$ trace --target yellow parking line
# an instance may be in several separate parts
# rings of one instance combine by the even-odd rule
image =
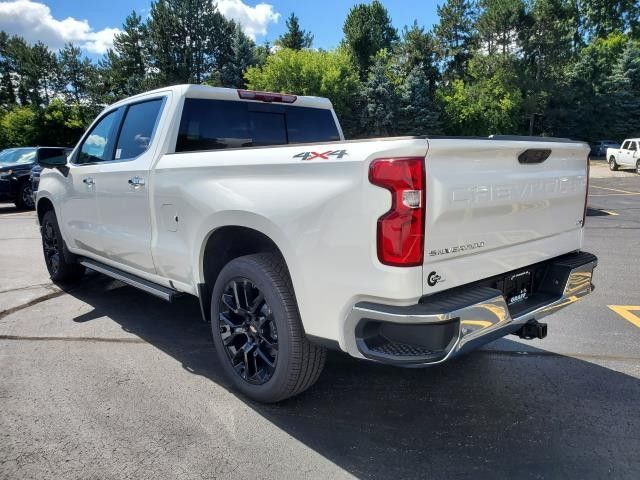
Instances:
[[[640,194],[640,192],[636,192],[619,189],[612,188],[608,187],[603,187],[596,185],[590,185],[590,187],[613,191],[628,194]]]
[[[640,316],[635,314],[636,313],[631,313],[632,309],[634,312],[635,310],[640,311],[640,306],[611,305],[608,305],[609,308],[622,317],[640,329]]]

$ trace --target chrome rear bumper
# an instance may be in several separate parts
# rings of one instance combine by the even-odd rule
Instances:
[[[584,251],[557,258],[536,266],[544,269],[544,279],[537,291],[525,302],[509,306],[500,290],[486,286],[486,281],[425,297],[420,304],[408,306],[392,306],[363,302],[354,305],[347,319],[345,327],[350,334],[347,338],[347,350],[351,355],[380,362],[408,366],[425,366],[441,363],[451,358],[521,329],[524,324],[544,317],[575,302],[592,291],[592,277],[598,258]]]

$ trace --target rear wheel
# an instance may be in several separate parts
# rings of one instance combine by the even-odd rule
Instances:
[[[20,209],[33,209],[34,207],[33,191],[32,190],[31,184],[28,180],[26,181],[22,181],[18,187],[18,193],[15,202],[16,207]]]
[[[636,173],[640,175],[640,160],[638,160],[636,164]]]
[[[64,253],[64,244],[54,211],[49,209],[43,216],[41,224],[41,231],[43,250],[45,261],[50,277],[53,282],[70,282],[78,280],[83,276],[85,269],[82,265],[66,261]]]
[[[609,167],[611,171],[615,171],[618,170],[618,165],[616,162],[615,157],[611,156],[609,160]]]
[[[234,259],[225,266],[218,277],[212,292],[211,313],[211,323],[213,338],[219,360],[225,372],[236,388],[249,397],[260,402],[277,402],[302,392],[315,383],[323,368],[326,356],[325,349],[309,342],[305,337],[287,268],[280,256],[266,253],[245,256]]]

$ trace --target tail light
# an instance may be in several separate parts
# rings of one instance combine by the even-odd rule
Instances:
[[[588,155],[587,157],[586,178],[586,188],[584,206],[582,223],[582,227],[584,228],[586,220],[587,209],[588,195],[589,191],[590,169],[590,160]]]
[[[390,210],[379,218],[377,224],[377,251],[380,262],[387,265],[408,267],[423,265],[425,205],[425,186],[424,157],[408,157],[406,158],[386,158],[374,160],[370,165],[369,174],[369,179],[372,184],[386,189],[391,192],[392,202]]]
[[[271,103],[271,102],[284,103],[293,103],[297,100],[297,96],[288,94],[273,93],[269,92],[265,92],[246,90],[237,90],[240,99],[249,100],[256,100]]]

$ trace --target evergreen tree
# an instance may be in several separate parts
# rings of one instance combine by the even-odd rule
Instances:
[[[133,95],[141,92],[144,86],[149,66],[147,51],[147,29],[140,16],[133,10],[130,15],[126,17],[121,33],[114,36],[113,49],[108,51],[102,66],[104,71],[109,77],[110,85],[116,97]]]
[[[416,67],[406,76],[400,90],[400,108],[397,125],[398,133],[404,135],[431,135],[441,133],[442,128],[440,120],[439,109],[433,99],[433,92],[429,84],[429,80],[421,69]]]
[[[382,49],[389,49],[397,39],[397,31],[392,25],[388,12],[379,0],[375,0],[369,4],[358,4],[351,8],[344,23],[343,30],[345,36],[344,43],[351,53],[358,66],[361,78],[366,78],[374,56]]]
[[[402,38],[396,50],[397,53],[400,58],[400,65],[403,75],[406,76],[410,74],[416,69],[420,71],[423,79],[427,82],[429,95],[432,96],[435,90],[436,84],[439,78],[439,73],[437,65],[437,47],[436,42],[432,34],[425,31],[423,27],[419,27],[416,21],[411,28],[405,27],[402,33]]]
[[[391,135],[395,130],[398,118],[399,98],[396,88],[390,78],[388,70],[388,53],[383,49],[375,57],[366,82],[363,85],[361,93],[361,127],[366,137],[381,137]]]
[[[11,75],[13,70],[11,57],[8,50],[9,41],[9,37],[4,31],[0,31],[0,110],[10,108],[16,104],[16,99],[14,87]]]
[[[283,48],[287,48],[295,50],[300,50],[311,47],[313,40],[313,35],[309,32],[304,31],[300,27],[298,17],[292,12],[286,21],[287,32],[280,37],[276,42],[277,45]]]
[[[440,57],[444,64],[443,74],[446,79],[463,78],[466,74],[467,63],[471,57],[476,39],[476,33],[474,29],[474,14],[471,3],[467,0],[448,0],[442,5],[438,5],[437,10],[440,20],[434,28],[435,39],[440,49]]]
[[[524,16],[525,6],[524,0],[480,0],[479,4],[482,9],[477,21],[477,27],[480,40],[481,41],[480,48],[484,51],[491,55],[497,53],[504,55],[517,52],[517,34],[519,30],[521,21]]]
[[[80,49],[72,44],[67,44],[58,54],[61,71],[61,77],[66,91],[71,100],[78,104],[87,99],[89,89],[89,85],[94,67],[88,58],[82,58]]]
[[[236,88],[245,88],[244,73],[258,62],[255,53],[255,43],[243,33],[241,27],[234,23],[234,32],[232,38],[232,46],[231,58],[220,68],[220,79],[222,86]]]
[[[216,59],[230,49],[229,23],[218,11],[212,0],[158,0],[152,3],[148,29],[151,48],[151,64],[155,70],[156,84],[201,83],[210,75],[216,67],[221,67]]]

